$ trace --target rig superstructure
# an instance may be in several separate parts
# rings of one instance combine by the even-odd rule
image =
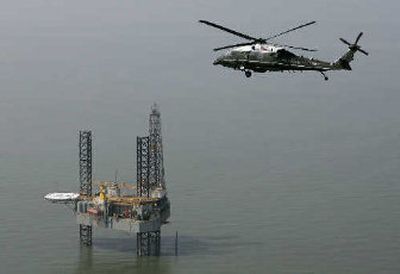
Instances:
[[[170,215],[170,203],[168,199],[164,174],[163,153],[161,126],[161,117],[158,107],[154,104],[151,109],[149,124],[149,135],[144,137],[137,137],[137,172],[136,185],[127,183],[110,182],[93,180],[92,175],[92,132],[88,130],[79,131],[79,170],[80,190],[79,194],[69,193],[60,198],[57,194],[49,194],[44,197],[56,203],[65,202],[73,204],[79,229],[80,243],[87,246],[92,246],[93,226],[123,231],[136,234],[137,240],[137,256],[160,256],[161,237],[160,233],[162,225],[166,223]]]

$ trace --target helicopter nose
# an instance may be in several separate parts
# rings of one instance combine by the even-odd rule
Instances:
[[[222,63],[223,57],[222,56],[217,58],[216,58],[213,63],[213,65],[218,65]]]

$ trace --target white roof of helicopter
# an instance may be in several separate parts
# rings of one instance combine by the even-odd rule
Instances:
[[[269,44],[260,44],[259,43],[252,45],[242,46],[234,48],[227,52],[235,51],[242,52],[246,52],[254,50],[254,51],[258,51],[266,53],[271,53],[276,52],[281,49],[283,49],[283,47],[280,47]]]

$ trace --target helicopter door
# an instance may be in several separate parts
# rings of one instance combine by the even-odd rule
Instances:
[[[257,61],[261,60],[262,55],[257,49],[256,51],[253,47],[253,50],[249,51],[247,54],[247,61]]]

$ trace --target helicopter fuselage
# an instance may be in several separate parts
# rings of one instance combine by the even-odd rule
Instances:
[[[339,69],[339,67],[332,63],[310,58],[299,56],[283,48],[267,44],[256,44],[253,45],[238,47],[231,50],[216,59],[213,63],[215,65],[220,65],[234,69],[245,71],[247,70],[261,73],[269,71],[303,71],[310,70],[322,72],[330,70]]]

